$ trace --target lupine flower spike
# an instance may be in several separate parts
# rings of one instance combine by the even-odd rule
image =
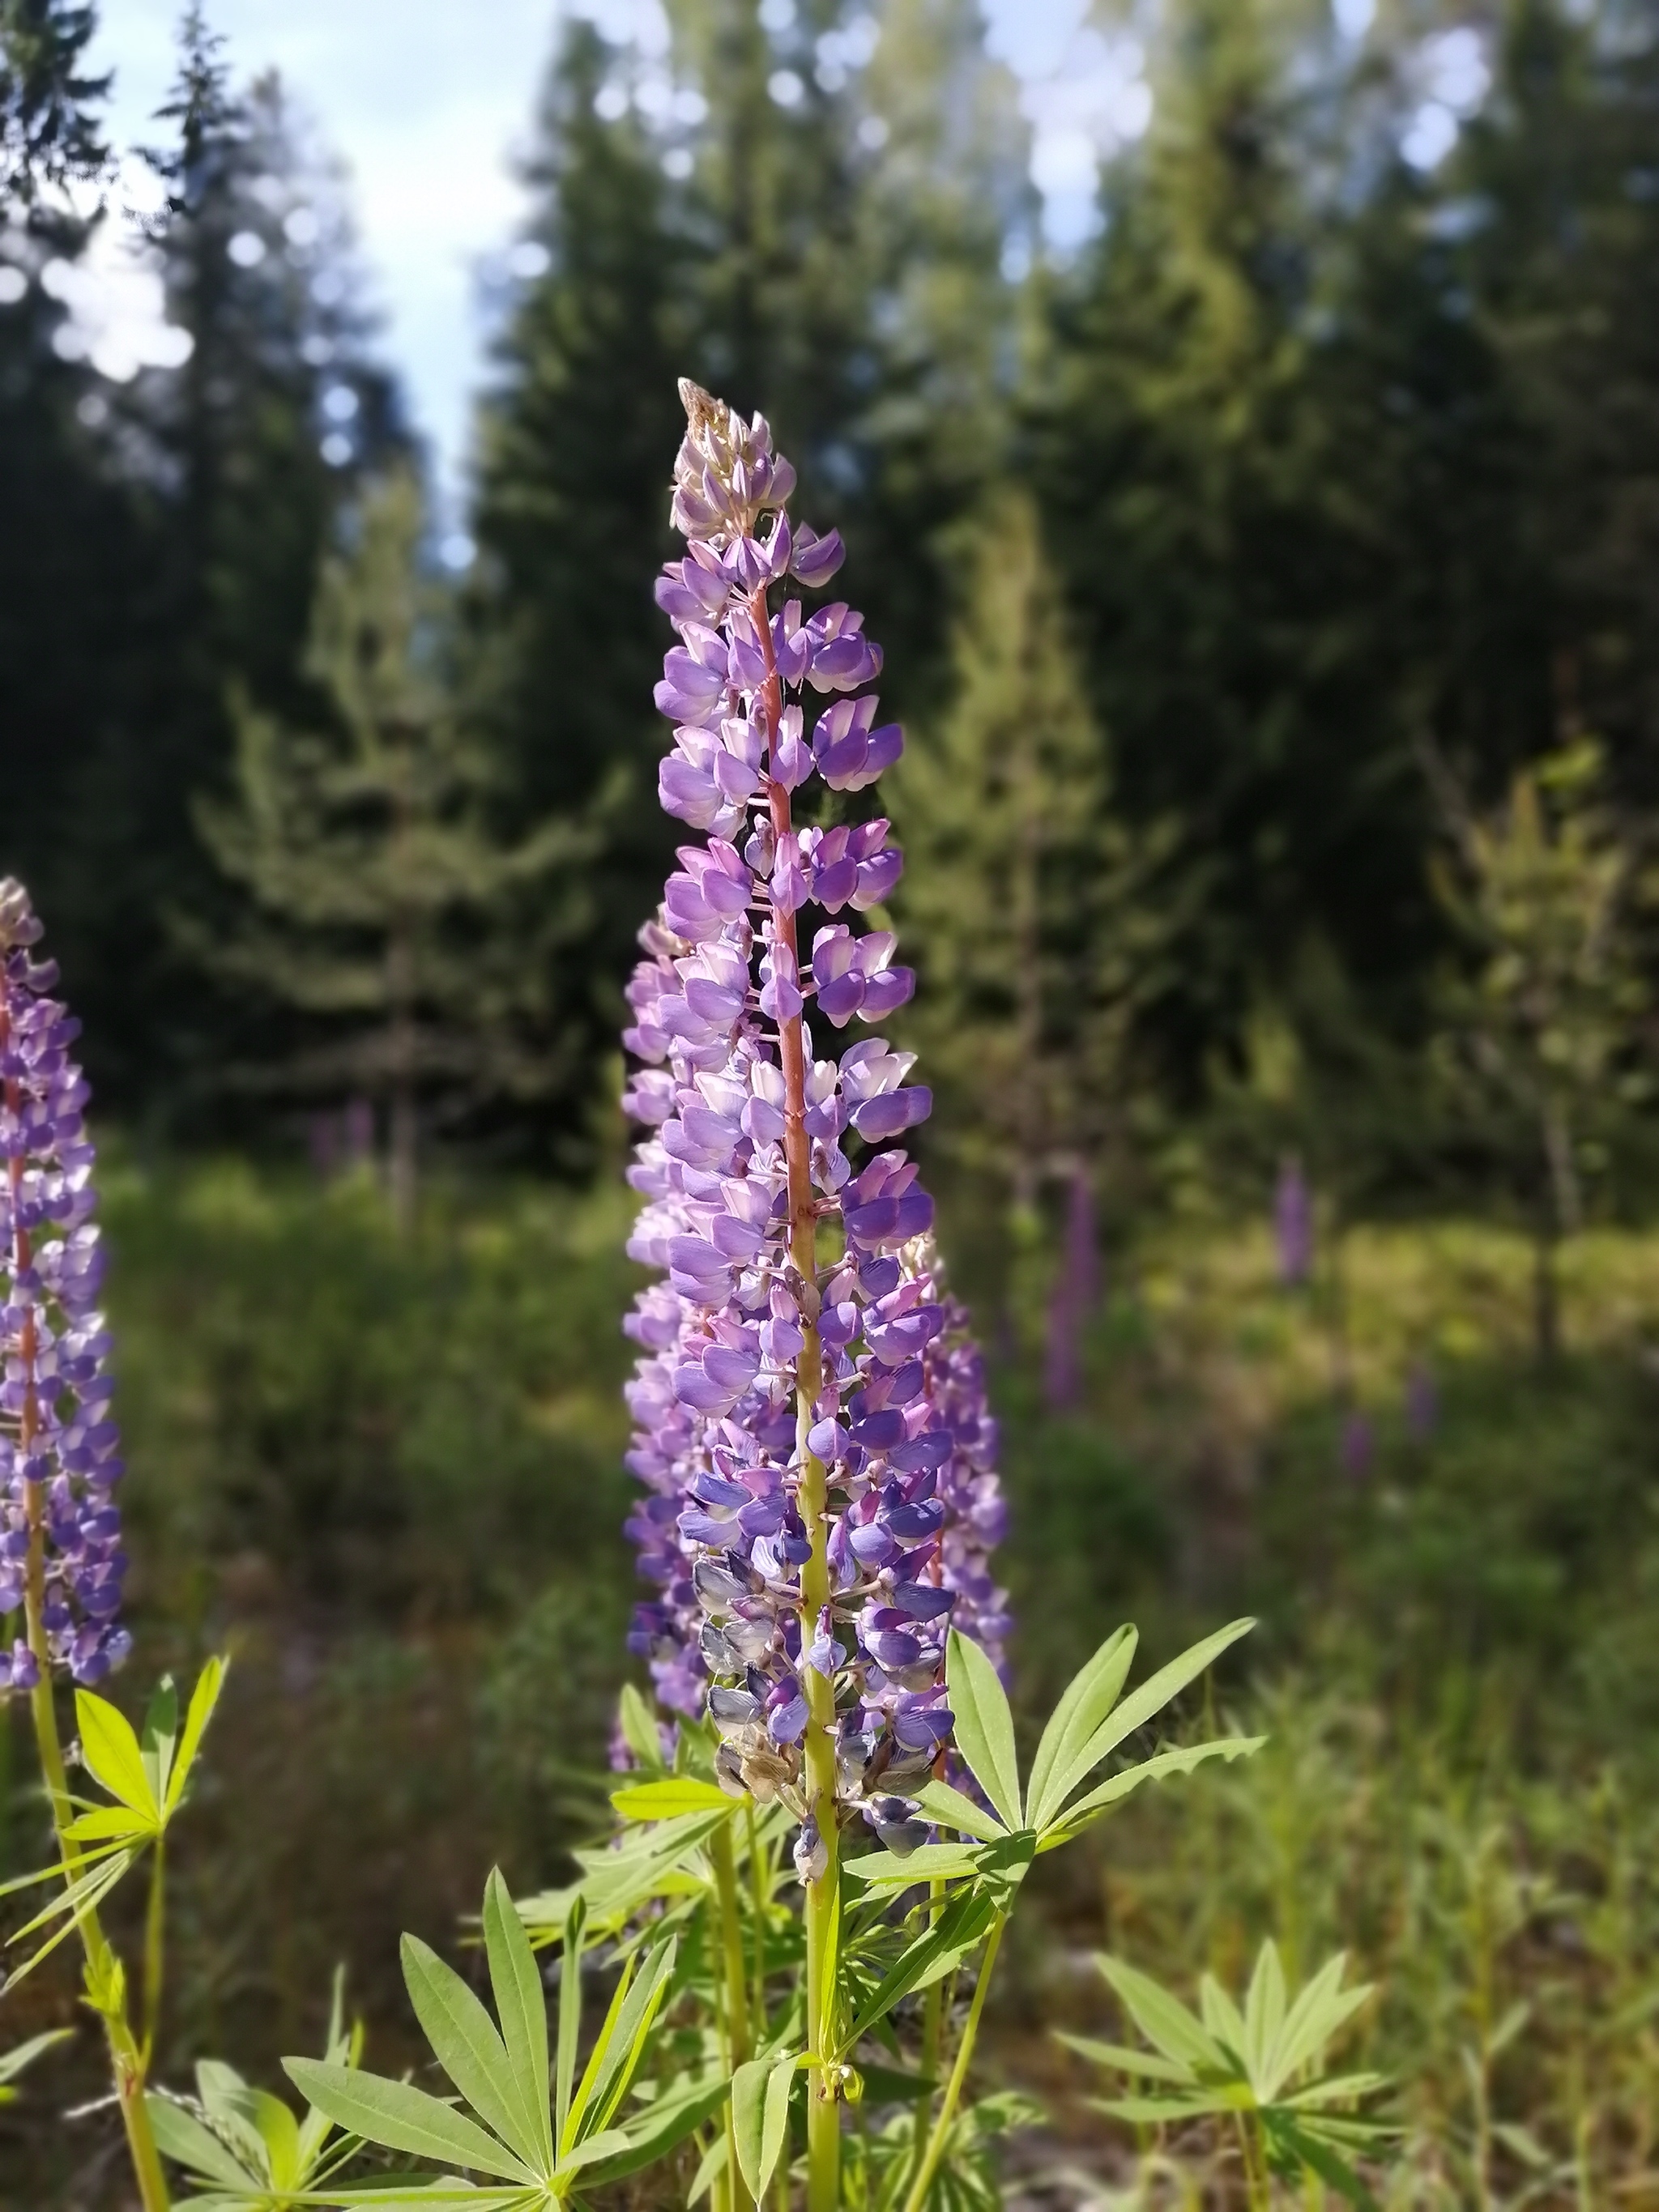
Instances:
[[[6,1369],[0,1391],[0,1616],[27,1609],[33,1634],[0,1655],[0,1688],[27,1689],[38,1682],[43,1657],[85,1686],[99,1681],[129,1650],[131,1638],[118,1621],[125,1563],[115,1493],[124,1468],[109,1411],[108,1336],[96,1304],[104,1265],[94,1213],[93,1151],[82,1118],[88,1089],[69,1051],[80,1026],[50,994],[58,971],[32,955],[42,931],[23,887],[9,878],[0,884],[0,1123],[5,1170],[0,1179],[0,1266],[5,1276],[0,1322]]]
[[[876,720],[881,652],[843,601],[806,615],[789,584],[817,591],[842,563],[841,540],[789,521],[794,471],[772,447],[768,427],[683,384],[690,427],[675,469],[672,515],[690,549],[662,573],[656,598],[678,632],[655,698],[676,728],[659,777],[661,804],[704,837],[682,848],[630,987],[629,1113],[648,1128],[629,1176],[647,1200],[628,1249],[667,1278],[641,1294],[626,1327],[644,1348],[628,1395],[636,1426],[629,1462],[646,1492],[629,1525],[657,1598],[638,1609],[633,1638],[669,1708],[711,1715],[723,1740],[717,1770],[730,1790],[787,1803],[802,1822],[796,1865],[809,1882],[823,1870],[829,1783],[837,1823],[859,1814],[901,1848],[923,1833],[907,1796],[940,1760],[952,1726],[943,1680],[945,1635],[953,1623],[1000,1661],[1009,1620],[987,1561],[1005,1521],[980,1357],[944,1284],[932,1234],[934,1208],[897,1139],[930,1111],[929,1091],[908,1082],[914,1056],[868,1035],[836,1048],[848,1024],[889,1016],[914,988],[889,931],[857,926],[890,895],[902,866],[886,820],[837,795],[864,793],[902,750],[900,728]],[[833,1774],[811,1772],[808,1729],[833,1743]]]

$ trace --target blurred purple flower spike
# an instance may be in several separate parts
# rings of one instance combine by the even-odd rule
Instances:
[[[58,978],[55,964],[32,957],[42,932],[23,887],[9,878],[0,884],[0,1267],[5,1279],[0,1327],[6,1371],[0,1389],[0,1614],[24,1608],[30,1633],[0,1657],[0,1689],[33,1688],[46,1660],[82,1684],[95,1684],[128,1654],[131,1638],[118,1620],[125,1566],[115,1492],[124,1470],[116,1429],[110,1417],[109,1338],[96,1303],[103,1271],[91,1177],[94,1155],[82,1119],[88,1087],[68,1052],[80,1026],[49,993]]]
[[[1297,1287],[1306,1282],[1311,1273],[1314,1257],[1314,1227],[1312,1198],[1298,1156],[1291,1153],[1283,1159],[1275,1191],[1273,1213],[1278,1267],[1281,1282],[1287,1287]]]
[[[1342,1472],[1354,1483],[1363,1482],[1370,1474],[1375,1455],[1375,1434],[1372,1421],[1362,1412],[1354,1409],[1346,1415],[1341,1432],[1339,1454]]]
[[[815,589],[841,565],[840,538],[790,525],[782,510],[794,480],[766,426],[684,385],[689,427],[676,469],[673,520],[692,543],[657,589],[682,641],[668,653],[658,702],[678,726],[659,781],[663,805],[708,837],[683,848],[629,988],[628,1111],[647,1127],[629,1176],[645,1200],[628,1250],[667,1277],[641,1293],[625,1327],[642,1348],[628,1394],[635,1428],[627,1462],[643,1488],[628,1528],[656,1597],[638,1607],[630,1639],[672,1711],[710,1714],[722,1739],[717,1769],[727,1788],[788,1804],[804,1823],[796,1860],[806,1881],[823,1861],[823,1789],[811,1771],[814,1714],[842,1811],[902,1832],[905,1784],[919,1786],[949,1743],[944,1645],[953,1624],[1001,1660],[1010,1620],[988,1561],[1006,1523],[982,1367],[961,1308],[945,1292],[932,1236],[933,1206],[895,1139],[927,1116],[932,1093],[906,1081],[914,1057],[872,1037],[819,1060],[847,1024],[881,1018],[910,996],[891,933],[799,918],[863,913],[888,896],[902,865],[884,820],[798,829],[791,795],[816,775],[833,790],[865,787],[902,748],[897,726],[876,726],[874,697],[849,696],[880,672],[881,653],[843,602],[805,619],[798,600],[772,610],[767,590],[785,571]],[[807,727],[811,692],[837,694]]]

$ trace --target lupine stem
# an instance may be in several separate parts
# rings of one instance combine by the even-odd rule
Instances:
[[[723,2014],[726,2026],[727,2061],[733,2073],[750,2058],[751,2047],[744,1959],[730,1821],[723,1822],[710,1844],[720,1912],[723,1964]],[[750,2212],[751,2203],[737,2162],[734,2120],[730,2100],[726,2105],[729,2199],[733,2212]]]
[[[806,1882],[807,2048],[813,2064],[808,2088],[808,2212],[835,2212],[839,2202],[840,2124],[834,2068],[834,2003],[839,1896],[834,1682],[808,1668],[804,1684],[809,1712],[804,1742],[805,1792],[822,1842],[825,1863],[816,1878]],[[800,1573],[802,1650],[812,1641],[818,1613],[830,1601],[826,1468],[806,1445],[822,1382],[822,1348],[817,1324],[817,1208],[811,1188],[810,1142],[805,1127],[805,1059],[802,1018],[799,1014],[779,1022],[780,1059],[785,1089],[783,1137],[792,1260],[807,1293],[804,1312],[804,1344],[797,1368],[798,1507],[811,1552]],[[763,585],[749,600],[750,613],[770,672],[761,694],[770,762],[781,717],[781,688],[774,658],[766,591]],[[795,915],[775,909],[775,957],[791,975],[799,967]],[[780,841],[792,830],[790,794],[775,776],[766,785],[772,828]]]
[[[924,2078],[932,2078],[938,2066],[941,2051],[945,2002],[949,1978],[936,1980],[928,1990],[925,2004],[921,2071]],[[917,2099],[914,2133],[914,2160],[920,2162],[924,2154],[927,2138],[927,2099]],[[937,1922],[944,1908],[945,1884],[936,1881],[930,1884],[930,1923]]]
[[[952,2071],[922,2166],[907,2197],[903,2212],[921,2212],[944,2152],[960,2098],[975,2045],[980,2020],[1006,1921],[1006,1912],[999,1914],[991,1928]]]

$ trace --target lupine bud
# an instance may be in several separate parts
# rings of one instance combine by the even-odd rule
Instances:
[[[945,1293],[932,1236],[933,1205],[894,1138],[927,1117],[932,1093],[906,1082],[914,1058],[872,1036],[817,1060],[849,1022],[882,1018],[909,998],[915,977],[893,963],[894,936],[816,917],[868,911],[890,893],[902,865],[884,820],[799,829],[790,795],[802,786],[861,789],[900,753],[902,735],[859,690],[882,666],[858,613],[840,602],[803,619],[797,601],[769,610],[765,593],[785,570],[815,589],[841,565],[840,538],[790,525],[781,510],[795,480],[759,416],[750,423],[694,386],[682,386],[689,428],[676,468],[672,513],[690,550],[665,569],[656,596],[682,639],[667,655],[657,702],[678,726],[659,781],[665,808],[710,834],[706,847],[684,847],[627,995],[635,1017],[623,1042],[640,1060],[623,1103],[647,1130],[629,1177],[646,1200],[628,1250],[668,1277],[640,1295],[626,1328],[642,1349],[628,1395],[635,1427],[628,1463],[645,1490],[628,1527],[658,1597],[638,1608],[630,1638],[668,1707],[714,1721],[722,1786],[788,1803],[804,1822],[795,1856],[802,1881],[817,1880],[826,1859],[821,1808],[806,1802],[800,1755],[813,1680],[835,1684],[836,1794],[901,1850],[921,1837],[902,1790],[920,1785],[950,1743],[943,1653],[952,1625],[1000,1657],[1010,1620],[988,1564],[1006,1522],[981,1366],[960,1306]],[[807,1607],[800,1577],[811,1552],[799,1498],[809,1453],[827,1473],[830,1603]],[[803,1273],[793,1246],[787,1117],[795,1111],[811,1189],[795,1188],[837,1256]],[[799,1404],[808,1341],[819,1361],[816,1398]],[[811,726],[804,691],[837,695]]]
[[[91,1177],[94,1155],[82,1119],[88,1087],[68,1052],[80,1026],[49,993],[58,979],[55,964],[32,957],[42,929],[22,886],[9,878],[0,884],[0,1263],[5,1283],[0,1329],[6,1371],[0,1389],[0,1615],[23,1605],[31,1578],[38,1576],[40,1622],[51,1657],[81,1684],[96,1683],[127,1654],[131,1638],[118,1620],[126,1564],[114,1495],[124,1468],[109,1413],[108,1335],[95,1303],[103,1270]],[[40,1678],[36,1654],[21,1642],[0,1658],[0,1689],[28,1689]]]

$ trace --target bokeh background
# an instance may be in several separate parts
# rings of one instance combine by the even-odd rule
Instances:
[[[1115,2025],[1086,1954],[1103,1942],[1180,1985],[1239,1972],[1269,1932],[1304,1973],[1340,1945],[1379,1985],[1352,2050],[1397,2078],[1392,2201],[1480,2206],[1636,2204],[1659,2189],[1659,1257],[1654,835],[1659,798],[1659,21],[1637,0],[1133,0],[980,14],[971,0],[666,0],[665,10],[380,9],[187,19],[164,57],[154,9],[6,3],[0,287],[0,864],[29,883],[83,1030],[102,1151],[138,1650],[121,1692],[228,1648],[235,1665],[174,1874],[178,1948],[160,2070],[216,2049],[273,2082],[277,2056],[315,2043],[339,1961],[384,2071],[415,2056],[395,1962],[400,1929],[452,1945],[492,1861],[522,1890],[556,1881],[593,1813],[632,1592],[625,1516],[620,989],[674,841],[655,804],[657,611],[682,373],[768,415],[801,472],[800,512],[841,532],[909,750],[884,788],[910,855],[891,913],[922,981],[901,1024],[939,1099],[923,1146],[956,1285],[974,1304],[1004,1428],[1018,1704],[1028,1718],[1121,1618],[1156,1656],[1246,1608],[1261,1620],[1213,1698],[1273,1741],[1247,1765],[1136,1802],[1045,1882],[996,2005],[991,2063],[1054,2100],[1054,2124],[1022,2144],[1009,2192],[1072,2204],[1133,2190],[1225,2194],[1201,2147],[1161,2175],[1097,2116],[1049,2027]],[[0,2204],[107,2211],[125,2199],[88,2031],[0,2117]],[[453,103],[427,161],[384,155],[414,54],[466,85],[498,37],[502,68]],[[21,33],[62,67],[61,185],[27,192]],[[21,1714],[0,1721],[0,1869],[34,1863],[40,1826]],[[76,2016],[70,1972],[36,1977],[6,2007],[17,2033]]]

